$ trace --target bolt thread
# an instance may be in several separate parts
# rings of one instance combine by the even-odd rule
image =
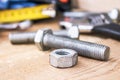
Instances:
[[[29,43],[34,43],[34,39],[36,32],[27,32],[25,33],[13,33],[9,34],[9,38],[11,42],[11,43],[16,44]]]
[[[108,60],[109,56],[109,54],[110,48],[104,45],[100,45],[100,44],[93,43],[82,41],[72,39],[61,37],[56,36],[51,34],[46,34],[43,39],[43,43],[45,47],[46,46],[54,48],[65,48],[72,49],[77,51],[79,55],[87,57],[96,59],[101,60]]]

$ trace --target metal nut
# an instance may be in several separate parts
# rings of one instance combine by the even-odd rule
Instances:
[[[77,52],[71,49],[58,49],[53,51],[52,51],[50,55],[50,64],[55,67],[60,68],[66,68],[71,67],[77,64],[78,60],[78,56]]]
[[[43,45],[43,39],[44,35],[48,33],[51,34],[52,34],[52,30],[48,29],[41,29],[37,31],[35,36],[34,41],[37,46],[39,49],[45,51],[43,50],[48,50],[50,48],[48,47]]]

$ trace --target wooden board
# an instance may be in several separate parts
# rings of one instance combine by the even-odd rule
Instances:
[[[78,5],[79,7],[80,8],[84,10],[95,12],[104,12],[109,11],[115,8],[116,8],[120,9],[120,4],[119,6],[120,0],[78,0],[78,3],[76,3],[80,5]]]
[[[79,60],[77,65],[71,68],[63,69],[58,69],[53,67],[49,65],[49,53],[53,50],[45,51],[39,51],[35,45],[33,44],[16,45],[12,45],[8,39],[8,33],[11,31],[1,31],[0,34],[0,80],[119,80],[120,78],[120,42],[109,38],[105,38],[97,36],[87,35],[82,35],[81,33],[80,40],[81,40],[98,43],[108,45],[106,46],[110,46],[111,50],[111,53],[109,61],[105,62],[87,58],[79,56]],[[38,23],[34,25],[29,29],[25,31],[35,31],[40,28],[45,28],[43,27],[51,28],[54,30],[58,30],[59,28],[57,21],[58,20],[46,20],[48,21],[43,21]]]

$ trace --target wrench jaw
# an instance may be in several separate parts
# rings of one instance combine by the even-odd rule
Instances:
[[[81,14],[81,17],[70,17],[71,13],[70,12],[69,17],[66,17],[66,15],[63,17],[65,17],[63,21],[59,21],[61,22],[59,23],[61,27],[59,27],[63,29],[67,29],[67,30],[71,28],[72,27],[74,26],[72,25],[78,25],[78,26],[80,33],[91,33],[94,27],[96,27],[102,25],[113,23],[113,21],[109,16],[107,13],[93,13],[89,14],[91,13],[87,14],[85,15],[87,16],[82,16]]]
[[[67,29],[67,30],[71,28],[72,27],[72,23],[70,22],[64,21],[60,21],[59,24],[61,29]]]
[[[80,24],[82,25],[77,25],[76,26],[78,26],[79,32],[82,33],[91,33],[93,28],[95,27],[91,25],[84,25]],[[74,24],[73,26],[71,22],[61,21],[60,24],[60,28],[63,29],[70,30],[70,28],[75,27],[75,26]]]

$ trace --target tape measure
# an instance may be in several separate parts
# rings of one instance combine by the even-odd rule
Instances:
[[[55,8],[54,10],[54,5],[52,4],[43,4],[38,6],[26,8],[16,9],[8,10],[0,11],[0,23],[5,23],[16,22],[25,20],[29,20],[42,19],[48,18],[55,17],[56,13]]]

